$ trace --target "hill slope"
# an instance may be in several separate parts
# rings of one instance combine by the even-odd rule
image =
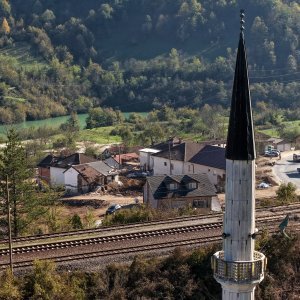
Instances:
[[[254,0],[245,1],[209,0],[117,0],[61,1],[39,0],[0,0],[0,15],[2,19],[0,46],[6,47],[17,42],[25,42],[31,46],[30,51],[48,63],[47,68],[38,68],[44,72],[27,70],[25,75],[34,79],[36,90],[33,92],[28,83],[12,81],[5,76],[1,77],[9,87],[18,85],[18,97],[28,99],[23,116],[28,119],[37,118],[67,113],[73,109],[83,113],[93,106],[103,105],[116,106],[123,110],[145,110],[161,103],[168,103],[175,106],[187,105],[201,108],[204,103],[228,105],[229,101],[239,28],[239,10],[242,3],[246,11],[246,33],[253,101],[270,101],[281,107],[297,107],[299,99],[299,77],[298,66],[300,62],[299,36],[300,6],[297,1],[266,0],[262,1]],[[39,100],[33,100],[38,95],[50,98],[46,102],[53,103],[54,107],[47,109],[46,113],[31,113]],[[11,106],[0,103],[8,112],[12,110]]]

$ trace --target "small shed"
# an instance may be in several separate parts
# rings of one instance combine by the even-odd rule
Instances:
[[[292,147],[292,143],[289,141],[285,139],[275,138],[269,138],[268,141],[268,143],[274,146],[274,148],[282,152],[285,151],[290,151]]]

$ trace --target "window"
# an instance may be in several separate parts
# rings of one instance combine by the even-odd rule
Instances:
[[[195,182],[189,182],[188,185],[189,190],[190,189],[194,189],[197,188],[197,183]]]
[[[175,169],[174,168],[174,166],[171,162],[171,170]]]
[[[167,166],[167,162],[164,162],[164,166]]]
[[[169,186],[169,190],[175,190],[177,187],[177,183],[170,183]]]
[[[204,208],[205,206],[205,204],[203,200],[193,200],[193,207],[200,208]]]

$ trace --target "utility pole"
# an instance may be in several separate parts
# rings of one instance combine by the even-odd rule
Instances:
[[[9,253],[10,269],[13,275],[13,261],[12,257],[13,253],[12,244],[11,224],[10,204],[9,190],[8,181],[8,176],[6,176],[6,192],[7,200],[6,198],[7,204],[7,211],[8,229],[8,233],[9,249]]]
[[[171,141],[170,139],[168,143],[169,155],[169,163],[170,167],[169,165],[170,175],[172,175],[172,170],[171,155]]]
[[[118,148],[119,160],[119,171],[121,168],[121,155],[120,144],[118,144]]]

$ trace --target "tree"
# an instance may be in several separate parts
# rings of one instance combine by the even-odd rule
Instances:
[[[1,31],[5,34],[9,34],[11,30],[9,25],[5,17],[4,16],[3,21],[1,27]]]
[[[16,280],[13,275],[10,269],[8,269],[2,274],[0,282],[0,300],[17,300],[22,299],[21,293],[18,287]]]
[[[293,55],[289,55],[288,57],[287,64],[288,70],[289,72],[293,72],[297,71],[297,61]]]
[[[66,122],[66,123],[61,124],[60,128],[63,132],[65,136],[60,142],[64,143],[66,144],[64,145],[70,149],[76,148],[75,147],[76,136],[80,129],[80,125],[77,113],[76,112],[72,112],[69,119]],[[59,143],[56,143],[56,145],[57,147]]]
[[[74,214],[71,219],[71,225],[73,229],[83,229],[83,225],[80,217],[78,214]]]
[[[63,299],[63,292],[64,286],[61,278],[56,271],[56,267],[54,263],[50,261],[35,261],[33,271],[28,277],[25,288],[25,299],[41,299],[46,300],[59,299]]]
[[[27,167],[27,163],[25,150],[22,146],[17,132],[13,129],[10,129],[7,134],[7,139],[6,146],[0,154],[0,168],[1,188],[2,194],[5,194],[5,190],[6,186],[5,183],[7,179],[8,181],[10,193],[10,206],[12,210],[13,220],[13,232],[15,237],[17,237],[21,228],[21,209],[24,205],[25,198],[27,197],[30,192],[30,186],[28,182],[32,174],[31,170]]]
[[[127,146],[131,145],[133,138],[133,134],[131,128],[128,126],[123,126],[119,129],[118,134],[122,139],[122,143],[123,142],[125,146]]]
[[[86,127],[89,129],[97,127],[104,127],[113,125],[117,123],[122,123],[124,119],[121,112],[118,110],[114,110],[110,108],[105,108],[97,107],[99,108],[94,108],[89,111],[89,113],[88,117],[86,121]]]
[[[30,161],[26,156],[26,151],[20,142],[18,133],[14,129],[10,129],[7,134],[7,138],[6,147],[1,150],[0,155],[0,190],[2,195],[6,198],[6,180],[8,180],[10,208],[11,208],[13,233],[15,237],[23,233],[34,234],[39,230],[39,223],[47,212],[48,208],[54,203],[58,196],[58,194],[52,194],[51,191],[45,193],[38,190],[33,180],[33,173],[31,168],[29,167]],[[4,212],[7,207],[7,203],[5,203]]]
[[[276,196],[277,200],[281,202],[282,204],[286,204],[292,202],[294,202],[297,198],[296,190],[296,186],[293,183],[289,182],[286,184],[287,183],[283,183],[279,186],[277,191],[276,192]]]

